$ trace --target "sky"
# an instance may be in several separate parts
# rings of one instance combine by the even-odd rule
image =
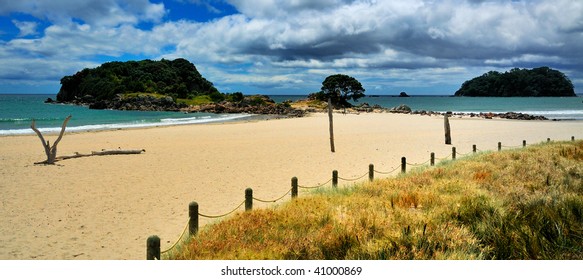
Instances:
[[[562,71],[571,79],[578,94],[583,92],[583,1],[575,0],[418,0],[396,1],[366,0],[215,0],[28,0],[10,1],[0,0],[0,93],[58,93],[62,76],[71,75],[83,69],[96,67],[105,62],[150,59],[154,60],[184,58],[195,64],[199,72],[222,92],[242,92],[246,94],[307,94],[319,91],[326,76],[342,73],[360,80],[367,94],[397,94],[404,91],[411,95],[452,94],[467,80],[490,71],[506,72],[513,68],[530,68],[546,66]]]

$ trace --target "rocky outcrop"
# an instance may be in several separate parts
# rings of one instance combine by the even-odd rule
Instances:
[[[412,109],[408,106],[404,104],[401,104],[401,105],[394,107],[390,109],[389,108],[389,112],[394,113],[403,113],[407,114],[412,112]]]
[[[512,112],[500,113],[490,113],[492,112],[484,113],[457,113],[447,112],[448,115],[453,116],[478,118],[491,119],[497,118],[502,119],[527,120],[547,120],[549,119],[543,116],[532,115],[521,113]],[[421,111],[414,111],[410,114],[427,115],[429,116],[434,115],[443,115],[445,114],[440,112],[428,111],[423,110]]]
[[[104,109],[123,110],[152,111],[178,111],[188,106],[184,104],[177,103],[169,96],[158,97],[146,94],[143,95],[139,95],[128,97],[129,96],[119,95],[111,100],[99,100],[95,101],[93,97],[89,95],[82,97],[78,97],[71,101],[65,102],[61,102],[47,99],[45,102],[50,103],[60,103],[71,104],[89,107],[91,109],[103,110]]]
[[[246,96],[241,102],[233,102],[223,101],[223,102],[207,104],[203,105],[191,106],[185,109],[185,111],[192,112],[201,112],[222,114],[223,113],[241,113],[267,115],[281,115],[293,117],[301,117],[305,115],[307,111],[293,108],[286,102],[277,104],[267,96],[263,95],[256,95],[254,96]]]

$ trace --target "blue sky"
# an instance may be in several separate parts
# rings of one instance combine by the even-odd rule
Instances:
[[[504,72],[516,67],[527,68],[547,66],[563,71],[573,82],[576,92],[583,93],[583,11],[583,1],[549,0],[516,1],[504,0],[447,0],[441,1],[419,0],[400,1],[362,0],[292,0],[288,1],[266,0],[100,0],[22,0],[0,2],[0,93],[58,93],[61,78],[88,67],[95,67],[107,61],[186,58],[197,66],[198,70],[222,92],[242,91],[247,94],[306,94],[320,90],[321,83],[328,75],[343,73],[357,78],[364,86],[367,94],[397,94],[403,90],[411,94],[453,94],[464,81],[492,70]]]

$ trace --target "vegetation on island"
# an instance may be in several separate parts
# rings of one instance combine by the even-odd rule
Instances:
[[[89,106],[90,109],[106,109],[152,111],[173,111],[223,113],[273,114],[293,116],[302,116],[303,112],[294,109],[288,104],[276,104],[269,97],[262,95],[245,96],[242,92],[226,93],[220,93],[211,82],[204,78],[198,71],[194,64],[182,58],[172,60],[154,61],[150,60],[119,62],[109,62],[92,69],[84,69],[71,76],[66,76],[61,79],[61,88],[57,96],[56,102],[63,103],[70,103]],[[46,102],[55,102],[49,98]]]
[[[531,69],[524,69],[514,68],[508,72],[502,73],[495,71],[491,71],[480,76],[467,81],[463,83],[460,89],[456,91],[455,96],[490,97],[547,97],[576,96],[573,84],[566,75],[559,71],[546,67],[542,67]]]
[[[86,68],[70,76],[66,76],[61,79],[61,88],[57,96],[57,101],[62,102],[72,101],[78,98],[92,99],[96,101],[103,100],[111,100],[120,94],[136,93],[157,94],[171,97],[175,99],[192,99],[198,96],[207,96],[214,101],[219,101],[225,98],[214,86],[199,73],[194,64],[182,58],[172,60],[163,59],[159,61],[148,60],[120,62],[107,62],[93,69]]]
[[[469,260],[474,259],[583,259],[583,140],[534,145],[527,148],[485,153],[439,164],[434,167],[421,168],[395,178],[381,179],[348,187],[317,189],[315,193],[302,195],[292,201],[267,209],[259,209],[241,213],[206,227],[163,258],[182,259],[449,259]]]

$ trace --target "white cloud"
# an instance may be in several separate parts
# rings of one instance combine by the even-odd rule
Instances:
[[[116,25],[129,23],[134,24],[140,21],[151,21],[156,22],[160,21],[165,14],[164,4],[156,4],[152,3],[148,0],[102,0],[98,1],[88,0],[53,0],[49,1],[41,0],[21,0],[17,1],[4,1],[0,2],[0,14],[20,13],[29,14],[40,19],[45,19],[58,24],[65,23],[75,19],[81,20],[90,25],[116,26]]]
[[[147,0],[51,1],[30,0],[26,1],[7,1],[0,3],[0,16],[14,12],[26,13],[52,23],[42,33],[42,37],[26,38],[38,31],[38,27],[24,21],[18,21],[21,37],[0,43],[0,60],[9,57],[28,57],[39,63],[43,58],[49,61],[88,61],[97,56],[145,55],[154,58],[168,58],[183,57],[209,70],[209,79],[219,86],[233,87],[237,84],[270,87],[284,86],[299,87],[321,83],[324,73],[356,72],[363,79],[381,85],[382,79],[404,85],[446,83],[458,85],[466,79],[469,73],[479,75],[478,71],[508,67],[528,67],[540,64],[567,68],[577,81],[583,79],[583,57],[578,50],[583,43],[583,2],[539,0],[535,1],[473,1],[451,0],[438,1],[306,0],[283,1],[269,0],[248,1],[227,0],[241,13],[202,23],[186,20],[164,22],[167,11],[164,3],[156,4]],[[151,29],[142,30],[137,26],[143,22],[155,23]],[[193,0],[199,5],[212,4],[205,0]],[[25,69],[14,62],[14,69]]]
[[[26,21],[24,21],[12,20],[12,23],[19,29],[19,33],[18,35],[19,37],[23,37],[31,35],[36,35],[37,33],[38,22]]]

